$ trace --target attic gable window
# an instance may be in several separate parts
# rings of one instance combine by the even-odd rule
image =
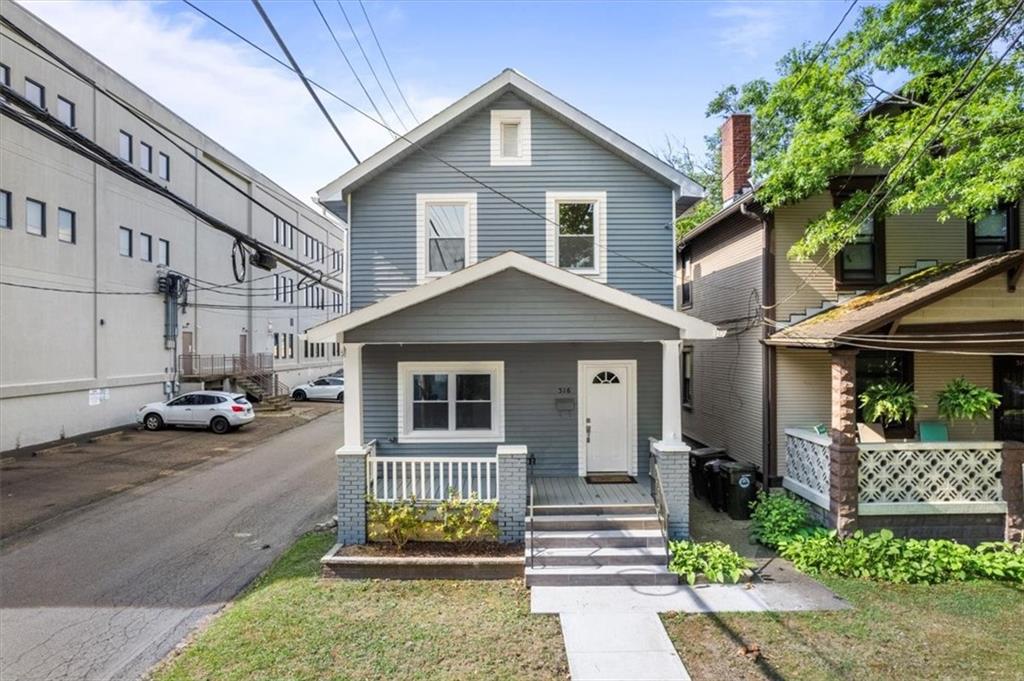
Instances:
[[[491,166],[528,166],[532,164],[531,123],[531,110],[491,110]]]

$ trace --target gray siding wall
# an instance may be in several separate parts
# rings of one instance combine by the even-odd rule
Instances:
[[[439,342],[610,341],[642,341],[679,338],[677,329],[514,270],[508,270],[347,332],[345,336],[347,342]]]
[[[672,305],[672,189],[553,117],[508,93],[425,146],[432,152],[529,207],[533,214],[458,174],[424,152],[416,152],[352,193],[351,271],[352,305],[353,311],[416,285],[416,193],[477,192],[478,205],[478,256],[481,260],[511,249],[541,260],[545,259],[545,191],[607,191],[608,284],[665,305]],[[525,167],[490,167],[490,109],[531,109],[532,165]]]
[[[688,313],[727,329],[729,335],[721,340],[692,342],[687,345],[693,348],[694,398],[692,408],[683,409],[684,431],[687,435],[708,445],[727,448],[733,458],[761,466],[763,453],[762,346],[762,328],[755,322],[759,304],[763,301],[762,280],[762,258],[763,232],[759,221],[737,215],[698,238],[692,246],[693,304]]]
[[[577,413],[558,413],[554,401],[559,387],[570,387],[575,396],[577,388],[577,361],[581,359],[637,359],[638,465],[639,480],[646,479],[648,467],[648,437],[659,437],[661,425],[661,344],[653,343],[617,343],[537,344],[366,346],[363,351],[364,388],[364,435],[366,440],[377,439],[379,453],[383,455],[447,455],[494,456],[497,444],[451,443],[391,443],[388,438],[397,438],[397,362],[402,361],[503,361],[505,378],[505,444],[525,444],[536,461],[532,471],[539,476],[578,475]]]

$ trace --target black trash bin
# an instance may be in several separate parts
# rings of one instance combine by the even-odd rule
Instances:
[[[709,461],[704,464],[704,479],[707,498],[713,509],[717,511],[724,511],[726,502],[726,491],[723,477],[721,474],[721,467],[731,460],[724,458],[716,458]]]
[[[710,460],[724,457],[725,450],[720,448],[708,447],[696,449],[691,451],[689,461],[691,481],[693,492],[696,498],[707,498],[707,484],[704,473],[704,465]]]
[[[756,499],[756,467],[747,463],[733,461],[723,463],[720,467],[720,476],[726,497],[724,505],[729,517],[736,520],[748,520],[751,516],[750,504]]]

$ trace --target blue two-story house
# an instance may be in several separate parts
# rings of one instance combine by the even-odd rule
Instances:
[[[716,327],[675,310],[673,222],[679,210],[700,198],[702,189],[682,173],[509,68],[321,189],[318,200],[346,218],[350,227],[346,271],[351,309],[343,316],[308,330],[308,340],[343,343],[346,392],[344,443],[338,454],[368,457],[364,482],[377,498],[439,498],[452,488],[523,508],[529,491],[508,476],[502,456],[524,459],[539,494],[551,499],[613,476],[646,491],[651,438],[666,450],[683,451],[680,398],[681,340],[716,338]],[[520,518],[505,535],[522,537]],[[552,478],[573,484],[551,488]],[[610,499],[615,486],[601,487]]]

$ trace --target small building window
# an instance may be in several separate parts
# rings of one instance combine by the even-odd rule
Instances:
[[[692,409],[693,405],[693,351],[690,347],[683,350],[681,361],[682,387],[682,403],[685,408]]]
[[[532,162],[531,123],[531,110],[491,110],[491,166],[529,166]]]
[[[5,190],[0,190],[0,228],[12,229],[12,200],[11,193]]]
[[[46,233],[46,220],[45,203],[27,197],[26,202],[26,231],[30,234],[45,237]]]
[[[26,77],[25,80],[25,97],[38,108],[45,109],[45,87],[38,83]]]
[[[681,280],[677,297],[677,302],[680,309],[686,309],[692,307],[693,303],[692,295],[693,275],[692,255],[689,249],[684,249],[680,257],[680,278]]]
[[[76,127],[76,108],[73,102],[61,96],[57,96],[57,118],[66,125],[72,128]]]
[[[968,248],[968,257],[972,258],[1004,252],[1018,248],[1019,220],[1019,209],[1017,203],[1001,205],[976,221],[969,221],[967,238]]]
[[[57,217],[58,215],[58,239],[63,242],[70,243],[76,243],[76,215],[73,211],[63,208],[58,208]]]
[[[127,257],[131,257],[133,252],[133,234],[131,229],[122,226],[119,229],[119,255]]]
[[[169,241],[164,239],[159,239],[158,244],[158,264],[166,266],[170,265],[170,259],[169,255],[170,249]]]
[[[837,278],[840,283],[852,285],[871,285],[883,283],[884,277],[883,247],[884,241],[883,221],[875,216],[870,216],[862,222],[853,241],[842,248],[837,258]]]
[[[131,135],[124,131],[119,131],[119,157],[130,164],[133,160],[133,139]]]
[[[152,247],[152,237],[145,233],[140,233],[139,235],[140,257],[142,261],[151,262],[153,258]]]
[[[158,175],[160,179],[167,181],[170,179],[170,159],[168,155],[162,152],[158,153]]]
[[[140,167],[147,172],[152,172],[152,147],[148,144],[144,142],[140,142]]]
[[[445,362],[437,363],[399,362],[400,442],[470,440],[479,442],[504,440],[503,387],[503,362]]]
[[[0,82],[5,86],[10,87],[10,71],[9,67],[5,64],[0,63]]]

